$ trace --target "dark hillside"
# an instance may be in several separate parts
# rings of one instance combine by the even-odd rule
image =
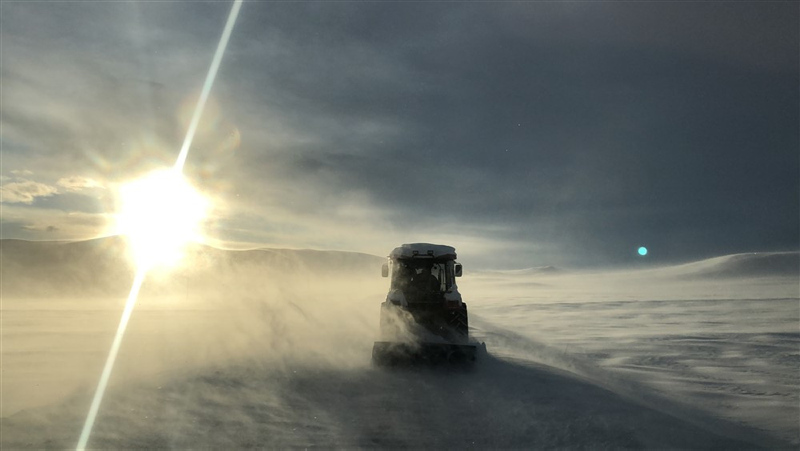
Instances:
[[[23,296],[28,297],[74,295],[106,295],[123,296],[129,290],[135,268],[127,254],[125,240],[120,237],[107,237],[77,242],[39,242],[16,240],[0,240],[0,288],[4,296]],[[337,251],[270,249],[240,250],[224,250],[202,245],[191,245],[180,267],[165,271],[177,280],[205,287],[213,287],[219,279],[241,275],[251,280],[259,274],[292,274],[324,272],[329,275],[342,274],[372,276],[379,276],[382,258],[367,254]],[[160,277],[161,284],[170,277]]]

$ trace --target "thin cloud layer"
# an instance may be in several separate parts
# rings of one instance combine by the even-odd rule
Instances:
[[[103,188],[103,185],[99,181],[80,176],[63,177],[57,181],[57,185],[69,191],[75,192],[87,189]]]
[[[0,186],[0,202],[9,203],[15,203],[32,204],[36,198],[52,196],[58,192],[55,187],[29,180],[22,180],[10,182]]]

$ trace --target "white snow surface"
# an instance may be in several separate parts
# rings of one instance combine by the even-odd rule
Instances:
[[[739,264],[731,271],[728,258],[695,265],[637,271],[532,271],[465,273],[459,284],[469,306],[472,337],[485,342],[488,350],[471,371],[442,365],[379,369],[370,365],[370,350],[377,333],[379,307],[389,285],[380,275],[381,258],[314,254],[314,266],[305,254],[280,253],[281,258],[201,251],[190,268],[150,275],[131,322],[90,442],[92,448],[413,448],[519,448],[796,449],[800,444],[800,291],[795,257],[759,255],[761,263]],[[32,297],[23,295],[21,265],[10,265],[11,253],[3,248],[3,284],[14,282],[13,296],[2,297],[2,408],[0,448],[74,448],[122,308],[125,292],[79,296],[74,289],[43,292],[42,281]],[[104,274],[94,270],[88,278],[62,274],[55,280],[91,280]]]
[[[392,250],[392,251],[389,255],[390,258],[410,258],[416,255],[423,256],[429,256],[436,258],[448,258],[453,259],[457,258],[455,248],[450,246],[426,243],[413,243],[411,244],[404,244]]]

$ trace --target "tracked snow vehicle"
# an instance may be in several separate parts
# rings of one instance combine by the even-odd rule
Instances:
[[[393,364],[405,361],[454,362],[473,362],[476,357],[476,343],[470,343],[467,306],[462,300],[455,279],[462,275],[462,265],[456,262],[456,253],[454,247],[424,243],[403,244],[388,255],[388,262],[383,265],[382,277],[391,277],[390,289],[385,300],[381,305],[380,324],[381,340],[374,343],[372,357],[374,362],[379,365]]]

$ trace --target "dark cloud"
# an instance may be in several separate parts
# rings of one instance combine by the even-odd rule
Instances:
[[[653,259],[684,260],[725,253],[797,248],[800,223],[798,128],[798,31],[796,3],[721,3],[250,3],[245,4],[214,89],[218,119],[210,119],[190,156],[187,170],[229,204],[231,215],[217,231],[224,240],[269,235],[274,245],[284,236],[291,246],[336,246],[381,253],[362,243],[427,236],[473,244],[483,239],[487,249],[514,253],[502,265],[626,263],[641,243],[650,246]],[[202,81],[229,5],[217,3],[69,4],[3,5],[4,83],[29,88],[3,105],[3,124],[17,151],[10,160],[21,169],[31,154],[63,161],[79,154],[84,165],[105,161],[101,174],[113,178],[144,169],[143,160],[168,162],[180,143],[183,127],[175,106],[186,102]],[[242,143],[223,157],[216,149],[234,129]],[[42,68],[33,56],[61,69],[61,77],[30,75]],[[34,99],[51,114],[38,118],[25,99]],[[73,170],[52,179],[78,173],[97,178],[91,171]]]

